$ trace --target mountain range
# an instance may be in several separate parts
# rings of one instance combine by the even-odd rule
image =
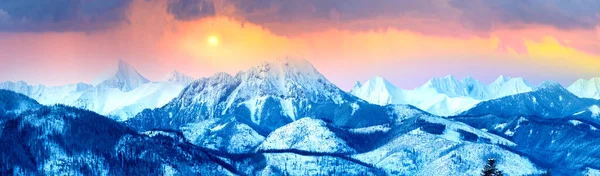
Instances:
[[[362,84],[359,81],[350,92],[352,94],[371,103],[380,105],[397,104],[405,104],[412,105],[433,114],[441,116],[453,116],[470,109],[481,102],[500,98],[512,95],[534,91],[538,88],[532,85],[522,78],[514,78],[501,76],[491,83],[486,85],[481,82],[470,77],[459,80],[449,74],[448,76],[441,78],[434,78],[430,80],[423,85],[412,90],[406,90],[397,87],[383,78],[379,77],[375,77]],[[600,99],[600,79],[595,78],[588,80],[580,79],[567,88],[572,93],[582,98],[587,98]]]
[[[193,81],[193,78],[176,71],[169,73],[162,81],[152,82],[141,75],[132,67],[126,62],[119,60],[117,71],[109,78],[95,85],[82,83],[59,86],[29,85],[24,82],[6,82],[0,83],[0,89],[10,90],[24,94],[36,100],[42,104],[47,105],[62,104],[90,110],[110,117],[118,120],[123,121],[147,108],[153,108],[160,107],[167,103],[181,92],[185,86]]]
[[[379,76],[357,86],[350,92],[345,92],[330,82],[304,59],[283,58],[256,66],[232,75],[220,73],[193,81],[179,91],[158,89],[166,94],[177,94],[163,104],[150,103],[142,110],[125,118],[109,118],[89,107],[106,106],[108,101],[99,101],[93,106],[69,106],[38,103],[45,99],[39,97],[71,96],[80,90],[111,90],[127,94],[151,85],[171,85],[180,81],[149,82],[126,64],[120,62],[116,76],[95,86],[83,84],[70,86],[64,95],[42,88],[44,96],[32,92],[34,86],[13,86],[17,92],[0,90],[0,147],[8,149],[0,151],[0,174],[45,175],[75,174],[90,175],[427,175],[479,175],[488,158],[497,158],[498,169],[507,175],[530,175],[541,174],[548,170],[557,175],[582,175],[600,172],[600,140],[600,101],[593,97],[595,82],[583,80],[566,89],[556,83],[546,82],[534,87],[521,78],[499,78],[488,86],[470,77],[459,81],[451,76],[433,79],[415,90],[402,90]],[[173,74],[176,80],[188,80],[178,74]]]

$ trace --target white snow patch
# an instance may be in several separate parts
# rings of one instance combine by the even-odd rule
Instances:
[[[568,122],[575,126],[576,126],[583,123],[584,122],[582,122],[578,120],[569,120]]]
[[[355,115],[353,114],[361,107],[355,102],[351,104],[352,110],[352,111],[351,115]]]
[[[176,169],[169,165],[165,164],[163,164],[162,167],[163,171],[163,175],[168,176],[178,175],[179,173]]]
[[[515,132],[513,131],[510,130],[512,129],[508,129],[504,134],[506,134],[508,136],[513,136]],[[516,131],[516,128],[515,129]]]
[[[494,129],[499,130],[501,130],[505,128],[507,124],[508,123],[501,123],[503,124],[499,124],[494,127]]]
[[[289,117],[293,120],[296,120],[295,111],[295,106],[293,104],[292,99],[283,99],[279,102],[281,103],[282,111]]]
[[[386,132],[390,130],[392,128],[388,126],[390,125],[375,125],[377,126],[372,126],[368,127],[358,128],[351,129],[348,131],[355,133],[367,134],[371,133],[380,132]]]
[[[584,175],[593,176],[600,176],[600,169],[592,168],[588,167],[584,172]]]
[[[585,110],[583,111],[582,111],[572,114],[575,116],[580,115],[586,112]]]
[[[590,107],[589,110],[592,114],[592,117],[595,118],[600,117],[600,107],[598,105],[594,105]]]
[[[228,123],[223,123],[225,124],[218,125],[212,128],[211,127],[211,131],[218,131],[224,128]]]

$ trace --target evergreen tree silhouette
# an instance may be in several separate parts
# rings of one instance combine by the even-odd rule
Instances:
[[[491,158],[487,160],[487,163],[482,172],[482,176],[503,176],[502,171],[499,171],[496,167],[496,159],[492,158]]]

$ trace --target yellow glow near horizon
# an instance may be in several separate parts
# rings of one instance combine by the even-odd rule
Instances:
[[[208,40],[208,42],[211,46],[215,46],[219,44],[219,38],[216,36],[210,36]]]

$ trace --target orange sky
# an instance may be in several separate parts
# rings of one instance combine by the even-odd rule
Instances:
[[[444,22],[435,20],[402,18],[361,20],[342,22],[332,25],[322,21],[293,22],[287,27],[283,24],[256,24],[234,16],[221,15],[186,21],[177,20],[165,10],[165,4],[139,0],[129,7],[129,22],[121,24],[116,27],[92,32],[73,31],[45,32],[0,32],[1,80],[24,80],[28,82],[55,85],[79,82],[91,82],[115,67],[117,58],[123,59],[136,67],[141,74],[152,80],[158,80],[169,71],[176,70],[197,78],[220,72],[234,73],[263,61],[280,57],[297,57],[309,59],[327,78],[347,91],[358,80],[364,81],[374,76],[383,76],[402,88],[413,88],[425,82],[430,78],[452,74],[458,77],[470,76],[488,82],[501,75],[524,77],[534,83],[544,80],[555,80],[567,85],[579,78],[600,77],[600,25],[593,29],[562,29],[545,25],[523,25],[518,28],[498,25],[491,31],[474,31],[452,21]],[[292,32],[288,33],[274,32],[280,28],[290,28],[303,29],[301,25],[314,25],[303,32]],[[343,26],[362,26],[380,26],[371,30],[353,30]],[[385,25],[390,23],[412,25],[409,29]],[[218,38],[219,44],[211,45],[208,41],[211,36]],[[325,27],[314,28],[317,24]]]

